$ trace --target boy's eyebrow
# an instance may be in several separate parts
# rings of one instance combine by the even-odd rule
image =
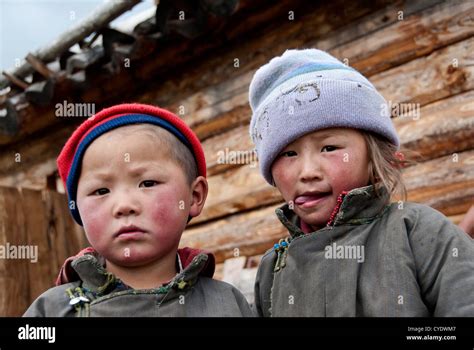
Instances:
[[[113,175],[106,173],[93,171],[89,171],[86,175],[85,177],[87,178],[103,180],[104,181],[111,180],[113,177]]]
[[[150,166],[143,166],[139,165],[139,166],[134,167],[130,169],[130,173],[135,176],[143,174],[145,172],[150,169]]]

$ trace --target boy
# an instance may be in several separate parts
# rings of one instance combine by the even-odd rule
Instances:
[[[206,165],[200,141],[186,124],[169,111],[152,106],[137,104],[124,104],[105,109],[83,123],[72,135],[61,152],[57,161],[59,172],[67,190],[71,212],[75,220],[82,225],[92,246],[66,261],[57,280],[57,286],[46,291],[30,307],[23,316],[252,316],[251,310],[242,294],[230,285],[213,279],[214,259],[212,255],[187,248],[178,250],[181,235],[190,219],[200,214],[207,196]]]

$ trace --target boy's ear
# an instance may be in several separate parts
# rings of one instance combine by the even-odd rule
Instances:
[[[191,201],[189,216],[194,217],[198,216],[201,212],[208,194],[208,184],[206,178],[202,176],[198,176],[191,185],[192,197],[192,203]]]

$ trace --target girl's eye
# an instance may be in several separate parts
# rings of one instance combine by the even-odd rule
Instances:
[[[154,180],[145,180],[140,183],[139,187],[152,187],[158,184],[158,182]]]
[[[106,188],[101,188],[96,190],[91,194],[93,195],[97,195],[99,196],[107,194],[110,191]]]
[[[323,152],[331,152],[336,150],[338,148],[335,146],[327,145],[329,146],[325,146],[320,150]]]
[[[294,151],[285,151],[287,152],[283,152],[278,156],[281,157],[293,157],[297,155],[298,154]]]

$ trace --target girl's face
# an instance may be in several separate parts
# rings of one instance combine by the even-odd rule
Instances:
[[[272,175],[276,186],[279,190],[286,202],[293,206],[293,210],[301,219],[315,230],[324,227],[327,223],[333,210],[337,203],[337,197],[343,191],[349,191],[355,188],[369,185],[368,157],[365,139],[361,133],[355,129],[337,128],[332,128],[317,131],[304,135],[289,145],[281,152],[272,165]]]

